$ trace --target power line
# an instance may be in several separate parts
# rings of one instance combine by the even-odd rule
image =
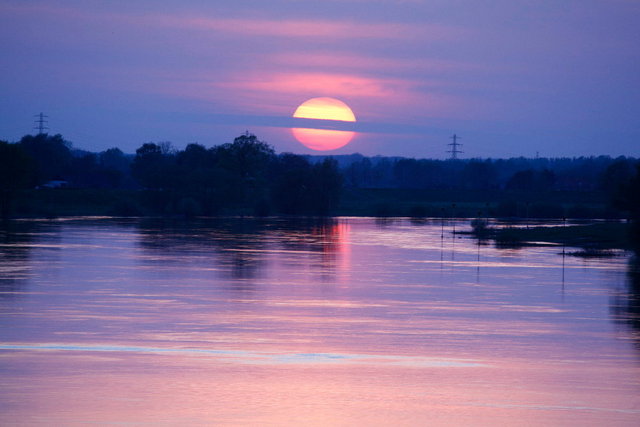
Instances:
[[[448,145],[452,147],[451,150],[446,151],[451,154],[451,159],[454,160],[458,159],[458,154],[462,154],[464,152],[460,150],[459,151],[458,147],[462,147],[463,144],[458,143],[457,140],[462,138],[455,134],[450,138],[453,139],[453,143],[449,143]]]
[[[36,119],[34,121],[36,125],[35,127],[33,128],[38,130],[38,134],[44,134],[46,130],[50,129],[45,125],[49,122],[45,119],[49,117],[48,116],[43,114],[42,112],[37,115],[35,115]]]

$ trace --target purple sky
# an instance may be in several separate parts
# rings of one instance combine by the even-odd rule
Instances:
[[[357,0],[182,1],[0,0],[0,138],[14,141],[33,130],[33,115],[42,111],[49,116],[50,133],[60,133],[77,147],[97,152],[115,146],[131,153],[144,142],[171,141],[178,149],[193,141],[209,146],[229,142],[247,129],[275,147],[278,152],[311,153],[291,136],[292,113],[305,99],[323,96],[336,97],[351,106],[358,120],[356,138],[347,146],[333,152],[444,158],[452,133],[462,136],[464,157],[500,157],[523,156],[640,155],[640,0],[433,0],[429,1]]]

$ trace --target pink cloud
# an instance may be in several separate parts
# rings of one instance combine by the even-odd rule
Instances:
[[[121,90],[169,95],[173,97],[202,101],[234,113],[289,115],[299,103],[309,98],[321,96],[339,97],[355,107],[369,120],[388,118],[390,114],[407,119],[464,111],[465,101],[443,93],[444,88],[462,84],[450,76],[458,72],[473,70],[474,64],[420,57],[398,58],[370,55],[360,52],[315,51],[317,41],[330,40],[340,47],[342,39],[371,38],[376,45],[378,40],[419,40],[424,41],[460,39],[469,33],[458,28],[442,25],[324,20],[245,18],[137,13],[130,15],[110,11],[90,12],[80,9],[41,5],[35,6],[14,6],[14,12],[48,14],[75,25],[103,29],[90,34],[92,45],[108,49],[114,39],[126,39],[129,44],[151,53],[157,52],[155,43],[158,38],[148,35],[160,33],[181,33],[174,41],[182,53],[189,50],[190,58],[199,57],[198,67],[191,68],[175,65],[147,68],[137,59],[126,56],[126,49],[112,52],[113,57],[127,58],[127,63],[111,63],[107,71],[100,63],[84,65],[85,76],[100,74],[103,78],[87,83],[92,85],[116,87]],[[301,46],[309,46],[307,51],[294,51],[288,44],[284,51],[279,40],[261,52],[254,51],[250,61],[255,71],[247,72],[242,49],[212,54],[209,41],[217,43],[227,34],[255,39],[259,37],[288,37],[304,39]],[[64,42],[71,45],[84,43],[84,39],[67,35]],[[195,35],[186,36],[189,30],[196,31],[197,43],[185,43]],[[144,38],[136,31],[144,27]]]
[[[324,52],[281,52],[271,55],[267,59],[277,65],[299,68],[364,70],[365,71],[377,70],[399,72],[407,71],[415,74],[417,71],[442,73],[447,72],[482,70],[483,67],[478,64],[464,62],[426,58],[414,58],[402,59],[390,57],[371,56],[358,54],[351,52],[345,53]]]
[[[274,18],[262,18],[223,16],[204,16],[188,14],[130,13],[114,12],[108,9],[98,11],[89,11],[85,9],[51,4],[44,2],[31,4],[16,4],[0,5],[0,10],[7,13],[30,14],[44,14],[60,18],[102,21],[115,21],[147,27],[152,26],[209,31],[221,33],[249,36],[290,37],[325,39],[349,39],[376,38],[388,40],[416,39],[433,41],[438,40],[458,40],[467,36],[469,31],[464,28],[432,23],[415,24],[398,22],[368,22],[345,20]]]
[[[423,24],[419,25],[404,23],[367,23],[351,21],[327,20],[283,19],[212,17],[156,15],[150,15],[144,19],[149,23],[171,27],[212,31],[251,36],[289,37],[337,39],[379,38],[388,39],[413,39],[418,38],[432,40],[445,40],[458,39],[466,35],[466,30],[459,28],[436,24]]]
[[[349,74],[290,72],[262,73],[258,74],[238,76],[226,82],[214,83],[214,85],[223,88],[263,92],[274,92],[295,94],[303,97],[308,95],[321,96],[328,96],[332,95],[350,98],[358,97],[377,98],[385,98],[394,97],[400,94],[411,92],[414,83],[405,79],[383,78],[376,78]]]
[[[330,96],[340,99],[353,108],[359,119],[364,121],[387,120],[391,117],[402,122],[419,123],[428,117],[452,118],[476,118],[489,112],[479,100],[450,94],[441,89],[445,84],[434,81],[428,84],[423,80],[386,78],[379,78],[356,74],[317,73],[311,72],[272,72],[263,70],[259,73],[236,74],[231,78],[220,80],[212,80],[205,75],[184,80],[176,80],[154,89],[167,94],[207,102],[211,105],[225,105],[225,113],[289,117],[300,103],[310,98],[321,96]]]

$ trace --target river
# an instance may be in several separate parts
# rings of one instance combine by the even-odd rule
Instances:
[[[451,232],[469,228],[468,222],[412,221],[406,219],[336,218],[329,221],[237,218],[184,221],[149,219],[71,218],[63,220],[23,220],[0,230],[0,425],[75,425],[100,424],[153,425],[463,426],[637,425],[640,420],[640,330],[637,262],[627,252],[611,258],[586,259],[567,255],[570,250],[558,246],[503,248]]]

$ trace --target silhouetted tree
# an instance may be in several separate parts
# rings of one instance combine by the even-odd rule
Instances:
[[[551,171],[545,169],[541,171],[537,171],[532,169],[527,169],[527,170],[516,172],[509,180],[506,185],[506,190],[533,191],[547,191],[551,190],[555,182],[555,174]]]
[[[328,158],[322,162],[313,166],[312,177],[310,185],[310,194],[312,205],[313,213],[319,215],[329,215],[337,205],[340,199],[342,184],[342,176],[339,171],[337,163],[335,160]]]
[[[422,167],[417,159],[400,159],[394,163],[393,170],[394,180],[401,188],[424,188],[423,178],[423,173],[424,168]]]
[[[165,189],[169,187],[174,176],[172,169],[174,159],[165,145],[164,147],[160,144],[150,143],[146,143],[136,150],[136,155],[132,163],[131,167],[133,175],[143,187],[150,189]]]
[[[373,182],[372,175],[372,164],[369,158],[365,157],[356,162],[351,163],[348,167],[345,173],[346,178],[350,186],[364,188],[372,186]]]
[[[188,145],[184,151],[179,151],[176,155],[176,172],[174,184],[176,190],[180,198],[178,205],[178,212],[188,216],[192,213],[198,213],[210,215],[216,213],[223,204],[222,185],[223,180],[221,176],[222,172],[216,163],[215,150],[208,150],[202,145],[193,143]]]
[[[640,250],[640,163],[636,163],[636,173],[625,183],[623,183],[618,191],[614,202],[618,208],[629,212],[632,223],[632,239]]]
[[[268,185],[267,177],[275,157],[275,152],[271,146],[261,141],[255,135],[247,133],[236,138],[233,143],[220,145],[213,150],[217,166],[222,169],[220,176],[226,189],[226,199],[245,206],[250,201],[256,202],[268,197],[267,191]]]
[[[70,150],[71,144],[67,141],[59,134],[52,136],[45,134],[40,134],[36,135],[27,135],[22,138],[19,143],[22,148],[32,160],[33,166],[33,174],[31,180],[32,185],[39,185],[51,180],[66,180],[69,172],[72,160],[72,156]]]
[[[73,187],[98,187],[96,180],[98,174],[97,155],[90,153],[77,157],[72,157],[70,171],[68,177]]]
[[[490,160],[483,161],[477,160],[471,160],[466,164],[462,173],[463,175],[462,180],[464,188],[475,190],[485,190],[497,187],[497,174],[494,166]]]
[[[274,171],[275,171],[272,183],[272,194],[273,200],[279,212],[291,215],[297,215],[310,212],[310,191],[311,165],[305,157],[289,153],[284,153],[279,156]]]
[[[600,180],[601,188],[613,195],[615,193],[620,190],[620,187],[631,179],[635,173],[634,162],[625,158],[621,158],[608,165],[601,175]]]
[[[103,168],[117,170],[124,173],[129,169],[131,163],[129,160],[119,148],[115,147],[106,150],[100,153],[100,164]]]
[[[14,199],[16,191],[28,187],[31,174],[30,168],[31,164],[30,159],[19,144],[11,144],[5,141],[0,141],[0,213],[4,219],[10,215],[11,209],[11,205]]]
[[[100,153],[98,162],[100,167],[103,169],[105,177],[109,184],[108,186],[112,188],[117,188],[124,187],[128,188],[133,187],[131,173],[131,159],[124,154],[119,148],[111,148]]]
[[[339,202],[343,178],[334,159],[326,158],[322,161],[313,165],[302,156],[286,153],[279,156],[275,167],[276,173],[273,179],[272,195],[275,205],[281,213],[299,215],[308,214],[324,216],[330,214]]]

